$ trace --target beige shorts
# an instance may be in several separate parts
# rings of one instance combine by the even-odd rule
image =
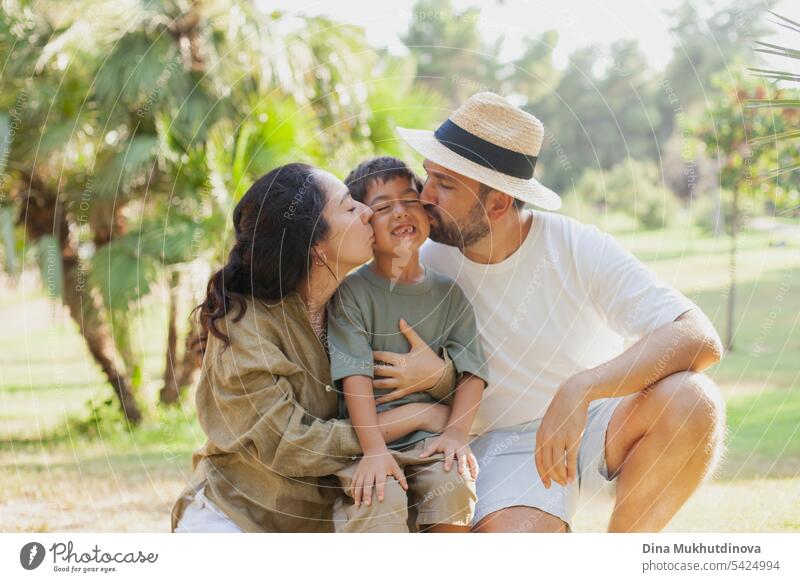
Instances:
[[[357,467],[358,461],[336,473],[344,492],[335,502],[333,516],[336,531],[347,533],[370,532],[385,532],[402,533],[424,530],[426,526],[437,524],[468,526],[472,520],[477,499],[476,484],[469,474],[459,475],[456,463],[448,472],[444,470],[443,454],[439,453],[421,460],[418,455],[437,437],[433,436],[401,450],[391,452],[404,472],[408,485],[408,491],[404,491],[395,477],[387,477],[383,501],[378,501],[374,493],[371,505],[356,507],[351,496],[347,494]]]

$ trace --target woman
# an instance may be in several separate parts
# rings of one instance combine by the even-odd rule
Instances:
[[[172,530],[179,532],[332,532],[331,507],[341,491],[329,476],[350,464],[361,452],[354,430],[348,421],[332,420],[338,412],[337,394],[331,387],[328,355],[325,346],[326,305],[347,273],[370,259],[373,239],[369,208],[351,198],[345,185],[329,173],[303,164],[290,164],[271,171],[252,186],[233,211],[235,242],[225,266],[210,278],[205,299],[198,307],[204,350],[202,376],[195,394],[199,421],[209,440],[193,457],[194,474],[172,509]],[[455,383],[454,369],[447,357],[443,374],[431,375],[429,370],[407,370],[403,385],[430,390],[438,399],[449,395]],[[440,378],[432,388],[430,378]]]

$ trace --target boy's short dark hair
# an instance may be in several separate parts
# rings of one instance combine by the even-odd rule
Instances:
[[[393,179],[400,178],[407,179],[418,192],[422,192],[423,184],[420,179],[402,160],[388,156],[383,156],[371,159],[361,163],[349,173],[344,182],[347,186],[353,199],[363,203],[366,197],[367,191],[370,186],[378,182],[385,183]]]

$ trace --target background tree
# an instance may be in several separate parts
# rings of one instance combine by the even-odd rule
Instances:
[[[735,75],[719,74],[714,77],[713,84],[717,90],[703,115],[691,121],[689,129],[718,166],[718,184],[724,194],[730,197],[730,214],[727,219],[731,243],[730,248],[730,273],[725,341],[727,350],[734,350],[734,335],[736,315],[736,259],[738,236],[742,228],[740,208],[743,198],[755,204],[763,204],[768,200],[775,200],[775,181],[769,178],[770,169],[774,169],[781,147],[773,149],[754,147],[754,141],[767,136],[784,133],[785,118],[772,109],[765,114],[746,108],[746,101],[754,99],[780,99],[781,91],[761,81],[744,76],[742,67]]]
[[[363,157],[381,151],[399,151],[390,131],[396,124],[430,124],[443,103],[416,85],[414,61],[378,58],[378,52],[366,44],[362,30],[320,19],[261,13],[251,3],[190,0],[159,2],[76,2],[5,3],[0,22],[0,56],[6,65],[0,86],[0,129],[6,133],[0,218],[11,216],[41,252],[45,286],[53,297],[61,297],[114,390],[129,423],[137,424],[143,416],[136,399],[142,383],[143,354],[130,332],[151,296],[166,304],[166,346],[161,403],[179,402],[182,388],[191,382],[199,364],[192,347],[196,329],[184,324],[211,269],[226,254],[230,211],[254,180],[270,168],[290,160],[304,160],[344,174]],[[379,78],[375,83],[353,82],[352,70],[364,71],[356,79]],[[303,26],[282,26],[290,20]]]
[[[800,190],[793,175],[800,169],[800,149],[796,146],[800,138],[800,102],[797,89],[788,93],[782,93],[780,97],[747,100],[747,107],[758,109],[769,109],[781,116],[785,126],[782,131],[753,140],[753,147],[766,147],[776,150],[776,166],[770,169],[768,175],[776,181],[775,209],[780,212],[791,213],[797,216],[800,212]],[[777,87],[785,85],[791,88],[800,84],[800,75],[787,70],[779,70],[759,68],[749,68],[755,75],[772,82]],[[794,61],[800,60],[800,48],[787,47],[761,41],[756,42],[756,51],[765,54],[781,56]],[[776,24],[800,35],[800,23],[773,12]]]

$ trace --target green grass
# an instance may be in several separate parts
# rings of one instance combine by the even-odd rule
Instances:
[[[193,410],[193,395],[186,394],[183,407],[165,411],[154,405],[164,364],[164,306],[156,299],[149,301],[134,327],[134,346],[144,356],[144,380],[137,393],[148,420],[131,434],[114,418],[116,411],[102,404],[111,398],[111,390],[89,356],[73,322],[34,290],[22,288],[12,291],[0,289],[0,453],[0,531],[166,531],[169,526],[169,508],[189,476],[191,452],[205,440]],[[728,409],[728,452],[716,479],[704,485],[669,526],[669,531],[800,531],[800,362],[800,241],[788,238],[781,247],[763,233],[745,233],[740,242],[735,350],[710,372],[723,389]],[[728,274],[728,238],[710,239],[683,223],[662,231],[638,232],[626,216],[591,216],[613,232],[620,242],[654,269],[658,275],[684,292],[710,316],[722,334],[724,329]],[[576,522],[578,531],[603,530],[609,507],[585,510]],[[91,401],[100,420],[88,419]]]

